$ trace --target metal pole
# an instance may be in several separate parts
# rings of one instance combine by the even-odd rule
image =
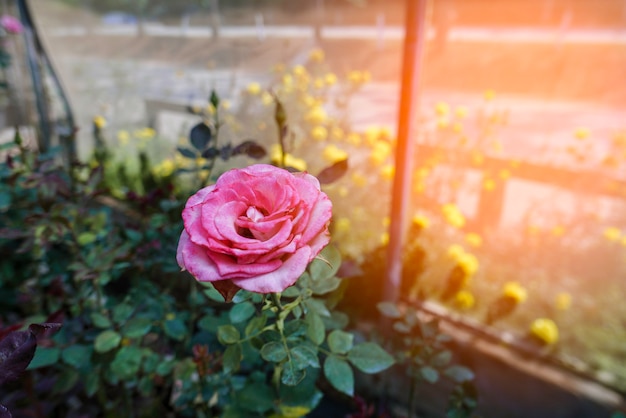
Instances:
[[[426,20],[428,0],[406,0],[406,20],[401,83],[397,141],[395,156],[395,175],[393,184],[390,214],[389,242],[387,251],[386,281],[384,291],[384,300],[393,302],[398,300],[402,277],[402,251],[404,224],[407,208],[407,197],[410,192],[410,185],[415,131],[416,127],[422,59],[423,59],[426,35]]]

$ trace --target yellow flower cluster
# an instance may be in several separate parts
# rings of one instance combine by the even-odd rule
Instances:
[[[424,215],[420,214],[415,214],[412,219],[412,223],[422,229],[428,228],[430,225],[430,219]]]
[[[368,71],[364,71],[352,70],[354,71],[350,71],[347,75],[347,78],[350,83],[356,86],[359,86],[364,84],[370,81],[371,77],[371,75]]]
[[[390,155],[392,151],[391,144],[385,141],[378,141],[373,144],[373,148],[371,152],[369,157],[371,162],[376,165],[380,165],[385,162]]]
[[[103,116],[95,116],[93,119],[93,123],[97,129],[103,129],[106,125],[107,121],[106,120]]]
[[[555,299],[555,306],[557,310],[563,311],[568,310],[571,306],[572,302],[572,298],[570,294],[565,292],[558,293]]]
[[[477,271],[479,267],[479,263],[477,258],[472,254],[465,251],[463,247],[457,244],[454,244],[449,247],[447,252],[448,256],[454,260],[459,268],[463,271],[467,278],[469,278],[474,275]]]
[[[342,161],[348,158],[348,153],[338,147],[334,144],[329,144],[331,145],[326,146],[323,152],[323,156],[325,160],[331,164],[338,163],[336,162]]]
[[[294,156],[286,152],[284,162],[286,166],[295,168],[300,171],[306,171],[307,167],[306,161],[302,159],[294,157]],[[272,163],[276,165],[280,165],[282,157],[280,145],[274,144],[270,151],[270,159]]]
[[[551,345],[556,343],[559,338],[559,333],[558,328],[554,321],[550,319],[546,318],[538,318],[531,323],[530,329],[530,333],[534,336],[540,340],[545,344]]]
[[[519,283],[515,282],[509,282],[504,285],[503,290],[503,295],[514,300],[517,304],[523,303],[527,298],[527,290],[520,285]]]
[[[464,309],[468,309],[472,308],[475,304],[475,299],[472,293],[466,290],[461,290],[455,294],[455,302],[459,308]]]
[[[616,241],[620,240],[622,234],[620,229],[616,227],[609,227],[605,229],[603,234],[606,239],[613,242],[618,242]]]
[[[160,177],[167,177],[173,174],[176,169],[176,165],[174,161],[170,159],[165,159],[160,163],[152,167],[152,171],[155,176]]]
[[[466,221],[464,216],[456,205],[452,203],[442,205],[442,210],[445,220],[451,225],[456,228],[461,228],[464,226]]]
[[[470,246],[475,247],[480,247],[482,244],[482,238],[479,234],[475,233],[467,233],[465,236],[465,240]]]

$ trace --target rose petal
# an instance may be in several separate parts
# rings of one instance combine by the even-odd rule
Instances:
[[[269,273],[250,278],[236,279],[232,279],[232,282],[243,289],[254,292],[262,293],[281,292],[291,285],[293,285],[306,269],[311,252],[310,247],[302,247],[284,262],[281,267]]]
[[[211,251],[206,253],[216,267],[219,276],[224,279],[245,278],[253,277],[272,272],[281,267],[282,261],[278,259],[270,260],[261,264],[256,263],[246,264],[240,264],[236,258],[231,256]]]

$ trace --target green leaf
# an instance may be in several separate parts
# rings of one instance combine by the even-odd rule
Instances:
[[[435,369],[429,366],[425,366],[420,368],[420,374],[424,379],[425,380],[430,383],[435,383],[438,381],[439,377],[439,372]]]
[[[27,368],[27,370],[31,370],[52,365],[57,363],[59,359],[61,354],[61,350],[59,348],[55,347],[48,348],[48,347],[37,346],[34,356]]]
[[[110,328],[112,327],[112,323],[109,318],[105,316],[102,314],[94,312],[95,313],[91,313],[90,317],[94,326],[98,328]]]
[[[242,349],[240,344],[233,344],[228,346],[224,352],[222,361],[224,370],[226,373],[230,373],[235,372],[239,369],[242,358]]]
[[[145,318],[134,318],[130,320],[122,327],[121,332],[124,337],[131,338],[139,338],[144,336],[148,333],[152,326],[152,320]]]
[[[218,332],[217,334],[219,342],[226,345],[230,344],[234,344],[240,340],[240,334],[239,330],[232,325],[226,324],[218,327]]]
[[[354,396],[354,376],[353,371],[348,363],[342,359],[332,355],[327,357],[324,363],[324,374],[331,385],[341,392],[346,394],[351,397]]]
[[[94,372],[88,374],[84,380],[84,384],[85,388],[84,388],[86,395],[90,397],[94,395],[98,391],[100,384],[100,376],[98,372]]]
[[[71,390],[76,384],[78,382],[79,376],[78,372],[74,369],[66,368],[57,376],[57,379],[54,384],[52,392],[56,394],[60,394],[65,393]]]
[[[85,246],[92,243],[96,241],[97,237],[97,235],[91,232],[84,232],[80,234],[79,234],[77,238],[77,243],[81,246]]]
[[[389,318],[400,318],[402,315],[400,311],[398,309],[396,304],[392,302],[381,302],[377,304],[377,306],[378,310],[385,316]]]
[[[341,283],[340,279],[334,276],[331,277],[315,281],[312,282],[310,287],[312,292],[317,295],[322,295],[333,291],[337,289]]]
[[[113,309],[112,316],[114,322],[120,324],[124,323],[132,314],[134,310],[134,307],[125,303],[121,303],[123,304],[119,304]]]
[[[128,380],[138,375],[141,366],[142,356],[142,351],[139,347],[133,346],[124,346],[117,352],[115,357],[110,366],[113,373],[121,380]]]
[[[449,364],[452,358],[452,352],[449,350],[445,350],[438,353],[431,359],[430,363],[433,367],[440,368],[445,366]]]
[[[267,343],[263,345],[260,352],[263,359],[267,361],[277,363],[283,361],[287,356],[287,352],[283,343],[278,341],[273,341]]]
[[[197,152],[187,148],[181,147],[177,147],[177,151],[183,156],[187,158],[194,159],[196,159],[197,158],[199,154]]]
[[[307,335],[312,342],[318,345],[322,344],[325,338],[325,328],[324,323],[319,315],[313,313],[309,313],[306,317],[306,322],[308,325],[307,331]]]
[[[463,366],[455,365],[446,369],[444,373],[447,376],[460,383],[466,381],[474,379],[474,373],[470,369]]]
[[[263,329],[267,321],[267,317],[264,315],[256,317],[255,317],[251,319],[245,329],[245,333],[246,337],[259,332]]]
[[[333,245],[327,245],[313,261],[309,264],[308,271],[313,281],[319,281],[331,278],[335,276],[341,264],[341,255],[337,248]]]
[[[331,316],[330,312],[324,303],[324,301],[319,299],[309,298],[304,301],[304,304],[308,310],[308,312],[312,312],[325,317],[329,317]]]
[[[170,320],[166,320],[164,323],[164,331],[166,335],[173,339],[178,341],[182,341],[187,333],[187,329],[183,320],[179,318],[175,318]]]
[[[72,345],[62,350],[61,356],[62,360],[67,364],[75,368],[75,369],[79,369],[85,366],[89,365],[92,353],[93,353],[93,347],[85,345]]]
[[[239,323],[243,322],[247,320],[254,315],[255,311],[255,306],[251,303],[246,301],[235,305],[231,308],[229,314],[229,318],[232,323]]]
[[[204,150],[209,143],[211,142],[212,138],[212,133],[211,128],[204,123],[199,123],[192,128],[190,132],[189,138],[191,143],[194,148],[200,151]]]
[[[354,338],[353,334],[340,330],[333,330],[328,336],[328,344],[332,352],[339,354],[344,354],[351,350],[353,346],[353,342]]]
[[[281,376],[281,381],[284,385],[291,386],[295,386],[299,384],[306,377],[306,373],[304,369],[299,369],[293,361],[290,361],[283,364],[283,368]]]
[[[263,382],[256,381],[248,384],[236,394],[237,404],[249,411],[255,412],[258,414],[262,414],[273,407],[274,392],[272,388]]]
[[[320,366],[318,356],[316,352],[310,347],[305,345],[301,345],[295,347],[290,350],[291,358],[295,368],[299,370],[303,370],[310,366],[311,367],[319,368]]]
[[[96,338],[94,343],[94,347],[96,352],[101,353],[107,352],[119,346],[122,339],[121,335],[115,331],[111,330],[105,330],[99,334]]]
[[[366,373],[377,373],[389,367],[395,363],[394,358],[377,344],[372,342],[366,342],[355,346],[348,352],[348,360],[356,367],[360,370]]]

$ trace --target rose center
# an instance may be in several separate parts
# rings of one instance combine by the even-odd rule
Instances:
[[[253,206],[251,206],[247,209],[246,214],[246,216],[251,220],[254,222],[257,222],[264,218],[264,215],[260,210]]]

